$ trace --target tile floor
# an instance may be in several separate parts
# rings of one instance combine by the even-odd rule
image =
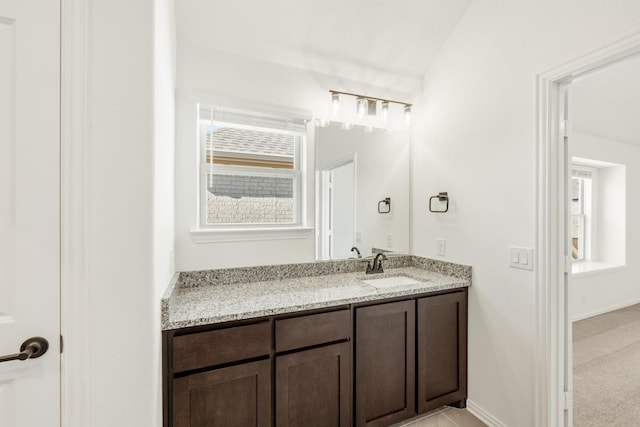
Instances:
[[[486,427],[486,424],[482,422],[465,409],[459,409],[448,407],[444,407],[394,425],[393,427],[409,426],[414,427]]]

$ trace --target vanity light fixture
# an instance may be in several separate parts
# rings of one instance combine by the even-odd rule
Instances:
[[[390,112],[390,104],[392,103],[401,105],[404,109],[405,119],[408,125],[411,119],[411,110],[412,104],[410,103],[400,101],[396,101],[364,95],[340,91],[330,90],[332,104],[333,106],[334,115],[337,115],[340,101],[340,95],[350,96],[356,98],[356,112],[359,117],[363,118],[368,115],[375,115],[379,111],[382,116],[383,121],[387,122]],[[378,103],[380,103],[380,108],[378,108]]]
[[[337,114],[339,110],[340,100],[340,94],[336,92],[332,92],[331,95],[331,99],[333,110],[334,115],[338,115]]]

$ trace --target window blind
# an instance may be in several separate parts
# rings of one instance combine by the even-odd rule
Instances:
[[[289,115],[281,115],[273,113],[261,113],[245,111],[226,107],[212,106],[199,104],[198,109],[199,119],[217,122],[233,123],[238,125],[251,126],[281,130],[286,130],[296,132],[305,132],[307,122],[311,119],[308,117]]]
[[[573,169],[572,172],[572,176],[576,178],[582,178],[591,179],[593,175],[593,172],[584,170],[579,170]]]

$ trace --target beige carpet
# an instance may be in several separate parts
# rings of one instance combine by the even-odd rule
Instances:
[[[640,304],[573,323],[573,351],[574,427],[606,426],[640,426]]]

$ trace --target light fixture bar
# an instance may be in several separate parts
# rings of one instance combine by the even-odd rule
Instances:
[[[384,102],[393,103],[406,106],[406,107],[410,107],[413,105],[410,103],[386,99],[375,97],[358,94],[352,93],[333,90],[328,91],[333,95],[340,95],[340,94],[354,97],[359,98]]]

